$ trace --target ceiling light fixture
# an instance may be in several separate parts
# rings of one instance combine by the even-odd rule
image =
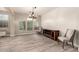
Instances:
[[[36,18],[35,15],[35,13],[36,7],[33,7],[30,15],[29,14],[29,18]]]

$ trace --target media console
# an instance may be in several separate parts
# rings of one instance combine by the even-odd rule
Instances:
[[[43,29],[43,35],[44,35],[56,41],[58,41],[59,31],[60,30],[53,30]]]

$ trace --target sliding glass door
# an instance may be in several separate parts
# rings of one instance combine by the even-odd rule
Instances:
[[[24,21],[20,21],[19,24],[19,30],[21,31],[25,31],[26,29],[26,22]]]
[[[21,33],[30,32],[31,34],[31,32],[39,30],[39,21],[37,19],[27,18],[27,20],[19,21],[19,33]]]
[[[27,18],[27,31],[33,31],[33,19],[31,18]]]
[[[39,21],[37,19],[27,18],[27,31],[34,31],[39,30]]]
[[[39,30],[39,26],[40,28],[39,23],[38,19],[33,19],[33,29],[35,30]]]

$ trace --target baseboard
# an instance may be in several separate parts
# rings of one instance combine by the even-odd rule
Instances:
[[[14,37],[16,35],[10,35],[10,37]]]
[[[36,32],[33,32],[29,33],[25,33],[15,34],[15,36],[22,35],[30,34],[34,34]]]

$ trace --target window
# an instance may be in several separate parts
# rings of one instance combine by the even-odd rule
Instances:
[[[28,31],[32,31],[33,27],[33,19],[31,18],[27,18],[27,29]]]
[[[8,27],[8,15],[0,14],[0,27]]]
[[[31,19],[33,18],[27,18],[27,29],[28,31],[35,30],[39,30],[39,23],[38,19],[33,19],[35,18]]]
[[[34,24],[34,30],[39,30],[39,21],[37,19],[33,19],[33,24],[34,22],[33,26]]]
[[[20,21],[19,24],[19,30],[25,30],[25,21]]]

